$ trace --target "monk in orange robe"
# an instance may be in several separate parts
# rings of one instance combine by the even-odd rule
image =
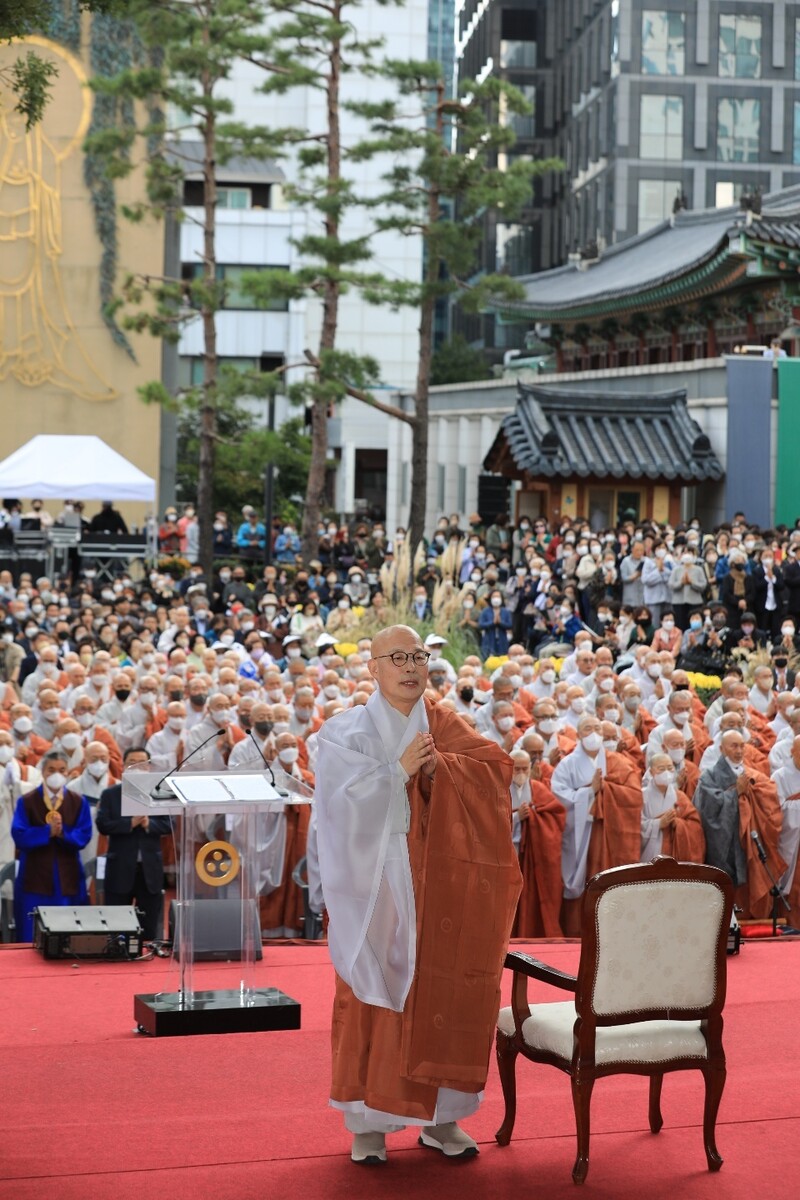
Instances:
[[[512,787],[513,804],[515,784],[523,798],[516,812],[519,822],[519,855],[522,874],[522,887],[513,934],[516,938],[563,937],[559,921],[562,895],[561,862],[562,838],[567,814],[540,776],[542,762],[532,763],[528,754],[521,751],[514,751],[511,756],[515,771]],[[543,751],[544,743],[539,735],[529,735],[538,738]]]
[[[488,1071],[504,958],[522,881],[511,837],[511,762],[503,748],[475,734],[457,714],[424,701],[427,655],[415,630],[393,625],[374,637],[369,669],[379,688],[366,703],[328,720],[319,735],[316,802],[320,875],[329,919],[329,949],[338,975],[332,1027],[333,1069],[331,1104],[344,1112],[346,1127],[354,1136],[351,1158],[357,1163],[386,1161],[385,1135],[409,1124],[420,1126],[420,1143],[449,1157],[473,1157],[478,1146],[456,1123],[476,1110]]]

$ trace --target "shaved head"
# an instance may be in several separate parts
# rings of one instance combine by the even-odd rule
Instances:
[[[392,652],[396,645],[399,635],[410,635],[420,648],[422,648],[422,642],[416,630],[406,625],[398,624],[386,628],[378,632],[373,639],[372,646],[372,657]]]

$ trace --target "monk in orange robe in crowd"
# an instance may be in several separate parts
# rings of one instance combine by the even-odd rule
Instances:
[[[523,938],[538,937],[562,937],[562,932],[559,920],[562,896],[561,865],[562,838],[567,813],[540,777],[542,762],[532,763],[526,752],[516,751],[511,755],[515,772],[512,788],[512,801],[516,784],[523,799],[516,813],[519,820],[519,854],[522,873],[522,889],[512,936]],[[539,735],[530,735],[530,742],[537,738],[543,750],[544,744]]]

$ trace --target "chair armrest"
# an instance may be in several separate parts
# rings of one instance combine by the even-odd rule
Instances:
[[[560,989],[572,992],[576,992],[577,977],[561,971],[530,956],[519,952],[509,952],[506,956],[504,966],[519,974],[542,981]]]

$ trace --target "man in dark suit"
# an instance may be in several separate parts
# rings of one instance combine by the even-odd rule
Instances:
[[[789,653],[784,645],[775,645],[772,650],[773,685],[775,692],[791,691],[795,685],[795,671],[788,667]]]
[[[105,881],[105,904],[110,905],[135,905],[141,911],[144,941],[153,941],[163,936],[163,894],[164,876],[160,837],[171,832],[170,817],[144,815],[124,818],[121,814],[122,788],[120,784],[102,791],[96,814],[96,825],[99,832],[109,837]],[[132,747],[125,751],[122,770],[145,765],[150,757],[146,750]]]

